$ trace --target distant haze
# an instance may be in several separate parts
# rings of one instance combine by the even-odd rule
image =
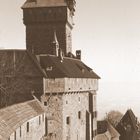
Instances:
[[[140,117],[140,76],[140,0],[77,0],[77,4],[75,16],[74,20],[75,22],[75,26],[73,32],[73,50],[80,49],[82,50],[82,60],[92,67],[95,72],[103,78],[99,81],[98,101],[98,107],[99,117],[102,118],[108,110],[116,109],[121,111],[124,113],[125,110],[132,107],[135,113]],[[22,11],[20,8],[24,2],[24,0],[1,0],[0,9],[1,9],[0,16],[1,21],[0,24],[0,48],[25,48],[25,28],[22,22]]]

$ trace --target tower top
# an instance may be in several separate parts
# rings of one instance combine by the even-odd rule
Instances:
[[[47,7],[53,7],[64,6],[68,6],[68,7],[71,11],[75,11],[75,7],[76,3],[75,0],[26,0],[26,1],[22,7],[23,9],[26,8],[32,8]]]
[[[31,51],[33,50],[35,55],[36,54],[52,54],[52,48],[55,48],[55,46],[59,46],[62,50],[65,56],[70,52],[72,52],[72,34],[71,32],[73,28],[73,18],[75,10],[75,0],[26,0],[26,1],[22,7],[23,11],[23,21],[26,27],[26,46],[27,50]],[[53,36],[54,31],[54,27],[56,32]],[[55,42],[52,42],[52,37],[54,37],[53,40]],[[51,48],[50,45],[54,45]],[[57,36],[56,38],[56,34],[57,32]]]

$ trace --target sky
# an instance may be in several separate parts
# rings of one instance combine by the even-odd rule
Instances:
[[[140,1],[138,0],[77,0],[76,11],[74,19],[75,25],[73,31],[73,52],[77,49],[82,49],[82,60],[92,68],[101,78],[99,81],[98,100],[98,106],[99,118],[103,118],[108,111],[113,110],[118,110],[124,113],[128,108],[132,108],[137,116],[140,117],[140,85],[140,20]],[[15,48],[22,49],[26,47],[25,38],[25,28],[22,22],[22,11],[20,8],[25,0],[1,0],[0,9],[1,9],[0,16],[0,48]]]

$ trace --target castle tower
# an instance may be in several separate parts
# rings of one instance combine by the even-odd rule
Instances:
[[[51,44],[54,32],[54,28],[55,28],[60,48],[61,48],[64,53],[65,56],[70,52],[72,51],[72,42],[71,31],[73,27],[73,19],[75,8],[75,0],[27,0],[23,6],[22,5],[23,13],[23,20],[26,27],[26,44],[27,50],[32,52],[33,49],[34,54],[52,54],[52,49]]]
[[[37,63],[45,75],[43,78],[43,95],[41,96],[41,100],[44,105],[46,118],[46,131],[45,138],[51,140],[94,140],[97,133],[97,117],[96,98],[98,87],[98,80],[100,77],[95,73],[85,64],[81,60],[81,52],[79,49],[76,53],[76,57],[67,57],[72,54],[72,40],[71,33],[73,26],[73,19],[75,8],[75,0],[27,0],[23,6],[24,19],[24,23],[26,26],[26,42],[27,50],[37,57]],[[45,55],[50,54],[52,55]]]

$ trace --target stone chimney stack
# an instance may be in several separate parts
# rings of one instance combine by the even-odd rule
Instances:
[[[81,60],[81,50],[76,50],[76,58],[80,60]]]

